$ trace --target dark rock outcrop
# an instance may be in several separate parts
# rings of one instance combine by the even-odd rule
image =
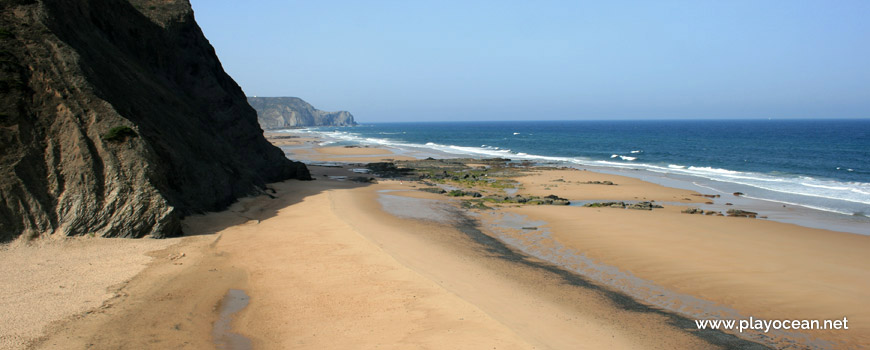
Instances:
[[[257,111],[259,123],[263,129],[277,129],[308,126],[352,126],[357,125],[352,116],[348,111],[327,112],[316,109],[308,103],[299,98],[293,97],[248,97],[247,99],[250,105]]]
[[[569,205],[570,201],[564,198],[559,197],[555,195],[549,195],[543,198],[544,204],[555,205]]]
[[[196,23],[188,0],[5,0],[0,3],[0,181],[0,241],[46,234],[78,235],[91,234],[107,237],[173,236],[181,234],[180,218],[187,214],[222,209],[240,197],[259,192],[266,183],[290,178],[309,179],[305,165],[285,159],[283,152],[267,142],[241,89],[223,70],[214,51]]]
[[[452,190],[448,192],[447,191],[447,195],[451,197],[458,197],[469,196],[475,198],[481,198],[482,194],[478,192],[472,191],[454,190]]]
[[[570,205],[570,201],[564,198],[559,197],[555,195],[550,195],[543,197],[534,196],[524,197],[520,195],[517,195],[513,197],[508,196],[502,197],[487,197],[483,200],[496,203],[512,203],[534,205]]]
[[[699,208],[688,208],[683,210],[682,209],[681,213],[688,214],[699,214],[701,215],[705,214],[705,211]]]
[[[739,217],[756,218],[758,214],[759,213],[735,209],[728,209],[727,213],[729,217]]]
[[[448,192],[447,191],[438,187],[428,187],[424,188],[420,188],[417,190],[430,193],[440,194],[444,194]]]
[[[636,203],[626,206],[627,209],[644,210],[650,210],[655,209],[653,208],[660,209],[664,207],[651,202],[638,202],[640,203]]]
[[[395,163],[387,162],[378,162],[376,163],[370,163],[366,164],[365,168],[370,170],[373,173],[383,178],[398,178],[407,176],[412,173],[414,169],[399,167],[397,167]]]
[[[626,209],[645,210],[660,209],[664,207],[662,206],[648,201],[633,203],[628,203],[620,201],[621,202],[596,202],[588,203],[584,204],[584,207],[598,208],[602,207],[619,208]]]

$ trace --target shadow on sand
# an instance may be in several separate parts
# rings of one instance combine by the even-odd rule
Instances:
[[[459,219],[455,226],[460,231],[497,258],[547,272],[559,277],[563,282],[573,286],[592,290],[607,298],[616,306],[624,310],[632,312],[657,314],[667,319],[669,324],[703,340],[716,347],[742,350],[771,349],[771,347],[735,336],[718,330],[698,330],[694,320],[672,312],[643,304],[625,294],[612,290],[590,281],[582,276],[551,264],[541,262],[526,255],[515,251],[502,242],[482,232],[479,228],[479,222],[458,210],[456,214]]]

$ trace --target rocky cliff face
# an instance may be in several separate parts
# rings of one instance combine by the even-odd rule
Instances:
[[[0,241],[47,234],[77,235],[92,234],[108,237],[172,236],[181,234],[180,218],[191,213],[223,209],[237,198],[260,191],[266,183],[291,178],[310,179],[305,165],[285,159],[283,152],[265,141],[254,112],[239,87],[223,70],[213,50],[196,23],[188,0],[1,0],[0,5]]]
[[[260,125],[265,129],[278,129],[291,127],[310,126],[351,126],[356,125],[352,115],[348,111],[330,112],[326,112],[318,110],[300,98],[292,97],[247,97],[249,104],[257,111]]]

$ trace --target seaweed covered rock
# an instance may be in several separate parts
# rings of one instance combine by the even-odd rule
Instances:
[[[368,169],[373,173],[381,177],[386,178],[395,178],[408,176],[410,174],[414,171],[414,169],[401,167],[397,167],[396,163],[388,162],[378,162],[374,163],[369,163],[364,167]]]
[[[758,214],[759,213],[735,209],[731,209],[726,212],[729,217],[739,217],[756,218]]]

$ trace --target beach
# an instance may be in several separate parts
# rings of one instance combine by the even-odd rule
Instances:
[[[647,349],[861,348],[870,346],[870,237],[811,228],[757,218],[686,214],[682,210],[704,205],[709,199],[701,193],[654,184],[630,177],[574,169],[505,167],[497,181],[443,177],[422,179],[390,178],[353,172],[370,162],[414,160],[385,148],[324,145],[316,138],[270,138],[291,158],[307,161],[315,181],[290,181],[272,184],[263,195],[242,199],[226,211],[185,218],[185,238],[141,241],[86,239],[52,241],[51,246],[83,248],[77,250],[57,249],[56,256],[76,256],[87,273],[67,275],[63,286],[92,295],[88,302],[71,300],[76,306],[40,318],[20,319],[28,307],[68,298],[46,283],[22,283],[37,278],[34,274],[3,274],[3,291],[18,283],[29,287],[15,296],[41,295],[29,303],[3,302],[4,324],[25,322],[29,329],[2,333],[3,347],[44,349],[113,348],[264,348],[268,349],[421,348],[575,349],[580,348]],[[697,330],[695,319],[742,319],[750,317],[772,320],[848,319],[849,330],[777,331]],[[131,247],[123,255],[133,260],[117,278],[85,282],[87,277],[110,269],[93,263],[112,258],[93,254],[103,244]],[[663,207],[643,210],[575,205],[536,205],[523,202],[551,195],[581,201],[616,201],[660,203]],[[4,259],[19,259],[22,266],[37,266],[42,260],[22,258],[39,247],[17,242],[0,250]],[[229,290],[243,291],[247,299],[239,310],[223,316]],[[494,163],[467,162],[461,165],[496,178]],[[454,196],[422,188],[466,191]],[[229,329],[215,329],[228,316]]]

